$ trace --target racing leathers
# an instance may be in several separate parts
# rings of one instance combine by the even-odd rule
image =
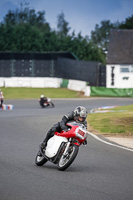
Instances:
[[[75,120],[73,121],[76,121],[74,113],[74,111],[72,111],[72,112],[68,114],[63,116],[61,121],[55,124],[54,125],[48,132],[43,142],[40,146],[42,147],[40,148],[45,148],[47,144],[47,141],[52,137],[53,137],[55,132],[61,132],[63,130],[67,131],[68,128],[66,124],[67,124],[67,122]],[[84,125],[87,129],[87,121],[85,121],[81,123]]]
[[[44,103],[47,103],[47,97],[42,97],[44,98],[40,98],[40,104],[43,108],[44,107]]]

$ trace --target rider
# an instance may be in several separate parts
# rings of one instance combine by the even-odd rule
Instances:
[[[56,132],[61,132],[63,130],[67,131],[68,129],[67,124],[66,126],[67,122],[68,122],[73,120],[84,125],[87,129],[87,120],[86,122],[87,113],[86,108],[82,106],[77,106],[79,107],[76,107],[74,111],[73,111],[69,114],[63,116],[62,120],[53,126],[48,132],[44,140],[40,145],[41,151],[46,148],[47,144],[47,141],[53,136],[54,136],[55,131]],[[84,144],[87,144],[87,141],[85,141]]]
[[[47,97],[44,97],[44,95],[41,95],[40,98],[40,105],[43,106],[44,106],[44,103],[47,103]]]
[[[1,109],[4,99],[3,93],[0,88],[0,107]]]

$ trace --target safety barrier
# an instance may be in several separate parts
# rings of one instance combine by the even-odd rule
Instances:
[[[22,87],[41,88],[58,88],[63,87],[67,88],[71,90],[80,91],[84,92],[84,95],[90,97],[88,96],[105,97],[133,97],[133,88],[126,88],[122,89],[118,88],[111,88],[101,87],[87,86],[87,82],[83,81],[67,79],[58,78],[48,77],[38,78],[40,77],[16,77],[6,78],[2,77],[1,79],[0,77],[0,87]]]
[[[133,88],[126,88],[122,89],[118,88],[114,88],[98,87],[91,87],[91,94],[90,96],[109,97],[133,97]]]

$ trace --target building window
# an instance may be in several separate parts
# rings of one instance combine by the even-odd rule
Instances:
[[[133,65],[121,65],[120,68],[120,72],[123,73],[131,73],[132,72],[133,74]]]

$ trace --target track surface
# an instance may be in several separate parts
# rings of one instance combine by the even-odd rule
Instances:
[[[0,200],[53,200],[61,199],[65,200],[129,200],[133,199],[133,153],[116,147],[110,146],[94,139],[94,138],[88,135],[88,143],[87,147],[81,146],[77,157],[72,165],[65,172],[58,171],[56,166],[48,161],[44,166],[39,167],[34,164],[35,157],[38,150],[38,145],[43,139],[46,133],[52,125],[61,119],[63,115],[72,110],[78,105],[82,105],[86,107],[89,112],[91,108],[112,105],[125,105],[132,104],[132,99],[124,98],[105,99],[99,98],[101,99],[71,100],[53,100],[56,108],[48,109],[44,109],[40,108],[37,100],[11,100],[4,103],[15,105],[14,110],[10,111],[8,110],[4,111],[0,110]]]

